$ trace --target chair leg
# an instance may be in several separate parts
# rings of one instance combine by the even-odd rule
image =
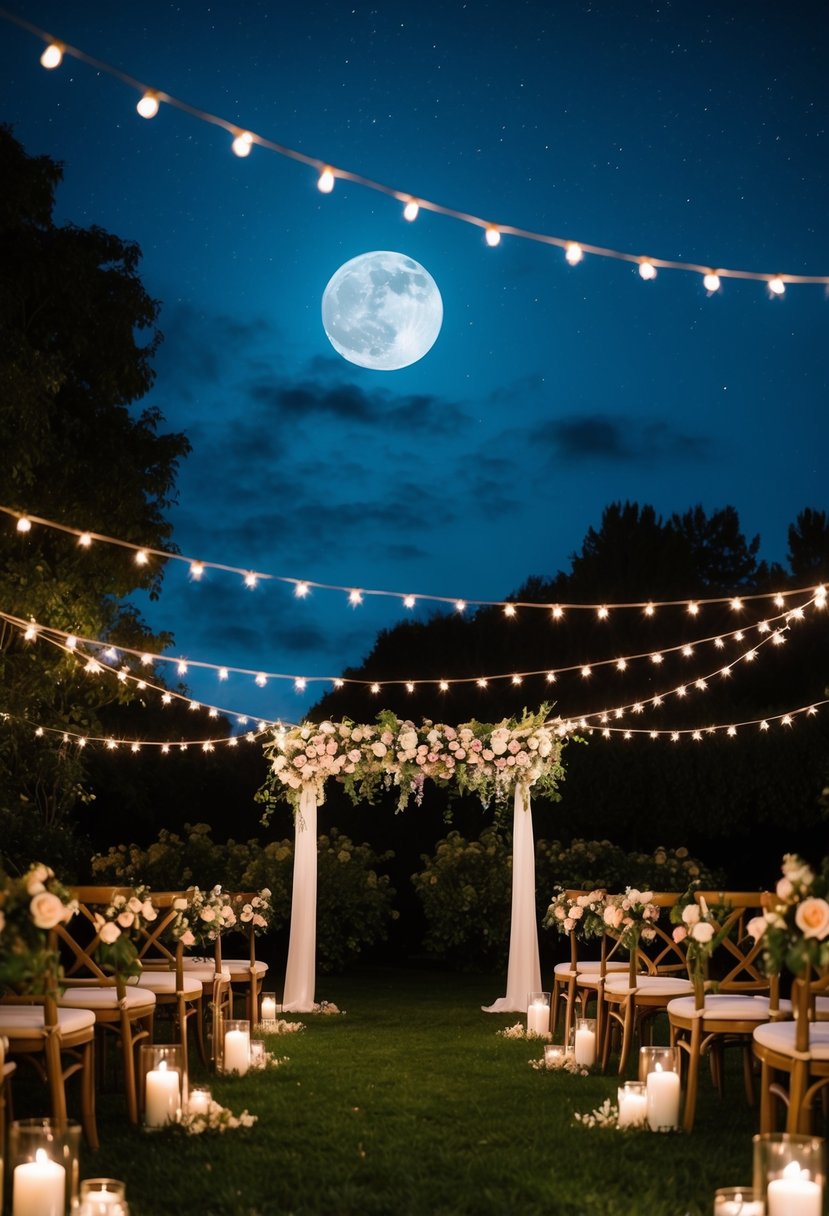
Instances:
[[[85,1138],[90,1149],[95,1150],[99,1148],[96,1113],[95,1058],[95,1040],[93,1035],[92,1039],[81,1048],[81,1054],[82,1064],[80,1082],[81,1086],[81,1120]]]
[[[811,1113],[805,1101],[808,1078],[808,1070],[804,1062],[796,1060],[792,1063],[790,1079],[789,1104],[786,1131],[792,1134],[800,1133],[804,1134],[809,1131],[811,1120]]]
[[[765,1134],[774,1131],[774,1099],[771,1090],[771,1085],[773,1077],[772,1070],[766,1060],[762,1060],[761,1065],[760,1128],[760,1132]]]
[[[701,1049],[701,1040],[700,1019],[694,1019],[688,1044],[688,1064],[686,1076],[686,1088],[684,1118],[683,1128],[686,1133],[690,1133],[694,1127]]]
[[[618,1070],[618,1075],[623,1076],[626,1070],[628,1058],[633,1038],[634,1030],[635,1010],[634,999],[631,995],[624,999],[624,1016],[622,1042]]]
[[[63,1127],[67,1120],[67,1115],[65,1089],[59,1037],[56,1033],[47,1033],[45,1047],[46,1066],[49,1086],[52,1117],[59,1126]]]

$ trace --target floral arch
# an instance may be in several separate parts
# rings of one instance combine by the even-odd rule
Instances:
[[[425,720],[418,725],[384,710],[373,726],[350,721],[309,723],[278,731],[264,748],[270,763],[269,778],[257,797],[265,804],[265,822],[277,801],[287,801],[295,810],[295,851],[290,937],[283,1001],[285,1011],[310,1011],[315,1000],[317,868],[317,808],[324,800],[327,780],[338,780],[354,802],[372,801],[381,790],[397,790],[397,811],[420,802],[426,779],[455,794],[475,794],[485,807],[513,804],[512,912],[506,994],[485,1009],[492,1012],[525,1010],[528,993],[542,988],[535,907],[535,864],[530,789],[555,799],[564,773],[560,758],[567,730],[560,724],[548,721],[548,705],[535,713],[490,724],[471,721],[454,727]]]

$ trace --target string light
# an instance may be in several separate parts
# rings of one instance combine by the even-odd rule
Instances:
[[[416,200],[410,199],[405,205],[403,211],[403,216],[406,221],[413,222],[418,216],[420,208]]]
[[[578,246],[582,253],[638,264],[643,278],[643,267],[650,267],[647,277],[654,278],[657,267],[685,271],[706,276],[714,273],[708,265],[653,258],[643,259],[640,255],[507,225],[495,228],[480,217],[418,196],[416,207],[488,230],[492,228],[500,240],[501,230],[523,239],[564,249],[566,258],[569,247]],[[267,150],[319,170],[318,188],[327,194],[334,188],[335,174],[360,186],[396,199],[406,207],[415,200],[411,194],[344,168],[335,170],[318,159],[256,134],[253,139]],[[27,31],[47,45],[40,59],[44,67],[56,67],[66,53],[92,67],[100,74],[107,74],[144,95],[149,91],[146,85],[118,68],[66,43],[59,43],[43,30],[21,17],[3,10],[0,15],[5,20]],[[728,277],[765,282],[771,294],[782,294],[787,283],[809,283],[829,285],[829,276],[794,275],[721,268],[716,271],[716,278]],[[165,92],[163,96],[165,103],[180,110],[195,119],[225,129],[236,139],[239,135],[239,127],[227,119],[204,110]]]
[[[721,286],[721,281],[719,276],[714,270],[704,275],[703,282],[705,288],[709,295],[714,294],[720,290]]]
[[[561,621],[565,615],[565,609],[598,612],[601,607],[609,611],[642,610],[646,617],[655,617],[657,609],[683,608],[692,616],[699,615],[701,606],[708,607],[725,603],[744,608],[747,603],[771,599],[777,608],[785,606],[786,596],[819,596],[825,608],[827,588],[820,586],[794,588],[785,594],[762,592],[738,597],[727,595],[695,600],[626,601],[601,603],[573,602],[564,605],[535,601],[504,601],[430,594],[425,592],[405,593],[398,590],[375,588],[362,588],[360,596],[395,598],[409,608],[413,600],[439,604],[506,608],[508,603],[515,608],[539,609],[550,612],[554,620]],[[102,534],[79,529],[0,504],[0,512],[14,519],[16,527],[21,519],[75,537],[81,546],[90,547],[93,540],[125,549],[134,555],[140,551],[166,562],[184,562],[192,569],[193,565],[242,577],[247,588],[255,588],[260,580],[288,584],[296,592],[297,586],[341,593],[351,591],[347,585],[326,583],[284,575],[247,571],[243,567],[211,561],[202,561],[191,556],[156,549]]]
[[[45,48],[40,57],[40,62],[43,67],[48,70],[54,69],[60,65],[62,61],[64,52],[63,48],[59,43],[51,42]]]
[[[159,110],[159,99],[157,94],[152,91],[148,91],[142,97],[137,104],[136,108],[139,115],[146,119],[151,119],[157,115]]]
[[[238,158],[245,158],[249,156],[253,142],[253,137],[251,133],[247,131],[241,131],[236,135],[231,144],[232,151]]]
[[[193,580],[198,581],[203,577],[205,570],[204,564],[199,561],[194,561],[190,564],[189,571],[190,576]]]
[[[565,259],[569,265],[574,266],[580,263],[584,256],[584,252],[580,244],[574,241],[569,241],[565,246]]]
[[[498,228],[492,225],[487,225],[485,231],[485,238],[486,244],[490,247],[497,247],[501,241],[501,234]]]
[[[23,534],[30,532],[32,525],[30,520],[26,516],[22,516],[17,519],[16,530]]]
[[[655,279],[657,275],[657,270],[653,263],[649,260],[646,259],[639,262],[639,274],[642,279],[646,281],[650,281]]]

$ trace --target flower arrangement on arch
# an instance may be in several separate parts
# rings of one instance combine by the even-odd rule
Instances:
[[[149,888],[143,885],[116,894],[105,910],[94,912],[93,923],[98,939],[95,956],[100,965],[118,977],[125,978],[141,974],[141,969],[136,942],[147,925],[156,920],[158,914],[151,900]]]
[[[624,893],[606,897],[603,913],[604,926],[620,941],[623,948],[630,952],[634,951],[640,942],[651,942],[656,936],[655,923],[659,919],[660,909],[653,901],[653,892],[649,891],[643,892],[629,886]]]
[[[41,992],[46,982],[58,982],[60,970],[57,952],[47,948],[49,931],[59,924],[68,922],[78,912],[78,902],[59,881],[51,868],[42,863],[35,863],[23,876],[13,877],[0,873],[0,988],[14,987],[24,992]]]
[[[195,886],[191,887],[173,902],[174,915],[169,930],[173,938],[185,947],[212,942],[224,932],[236,925],[236,914],[232,906],[231,897],[218,884],[206,892]]]
[[[563,934],[574,932],[582,940],[603,936],[606,928],[604,917],[606,890],[596,889],[573,896],[568,895],[563,889],[559,888],[555,892],[542,924],[546,928],[553,927]]]
[[[809,968],[818,970],[829,966],[829,856],[823,860],[820,871],[816,874],[804,860],[795,854],[785,854],[782,866],[782,876],[776,885],[775,896],[763,915],[753,918],[748,925],[748,931],[755,940],[762,939],[764,968],[769,975],[777,973],[784,965],[793,975],[799,976]]]
[[[319,802],[323,801],[325,782],[331,777],[340,781],[353,801],[371,801],[381,787],[398,790],[398,808],[403,810],[412,798],[419,804],[426,778],[461,794],[474,793],[484,805],[504,803],[517,786],[532,787],[546,797],[558,798],[557,787],[564,774],[560,762],[564,728],[548,723],[549,706],[543,704],[537,713],[489,724],[473,721],[455,727],[426,719],[419,725],[386,711],[378,715],[377,725],[360,725],[346,719],[338,723],[305,724],[277,732],[264,750],[272,763],[268,779],[256,797],[266,805],[265,819],[276,800],[287,800],[297,809],[303,788],[312,788]]]

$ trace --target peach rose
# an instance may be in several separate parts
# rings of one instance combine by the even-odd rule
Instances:
[[[803,900],[797,907],[795,915],[796,924],[801,930],[805,938],[814,938],[821,941],[829,935],[829,903],[822,898],[810,897]]]
[[[117,923],[113,922],[108,922],[101,927],[99,932],[100,940],[105,944],[113,944],[121,935],[121,931]]]
[[[63,920],[65,910],[62,901],[55,895],[47,891],[42,891],[35,894],[30,902],[30,912],[36,928],[48,930],[53,928]]]

